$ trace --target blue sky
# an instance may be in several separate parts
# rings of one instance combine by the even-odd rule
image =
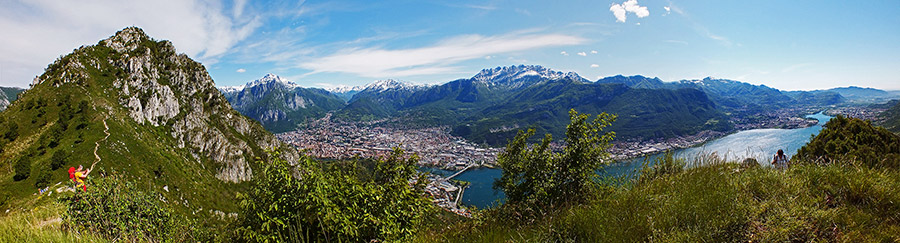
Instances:
[[[522,64],[536,64],[562,71],[574,71],[591,80],[619,74],[658,77],[667,81],[713,77],[731,79],[788,90],[822,89],[852,85],[900,91],[900,1],[573,1],[191,1],[173,0],[151,1],[88,1],[74,2],[43,0],[25,1],[0,0],[0,84],[4,86],[24,86],[56,57],[82,45],[93,44],[126,26],[139,26],[154,38],[172,40],[178,50],[205,64],[218,86],[239,85],[273,72],[308,87],[354,86],[389,78],[423,84],[434,84],[472,76],[484,68]]]

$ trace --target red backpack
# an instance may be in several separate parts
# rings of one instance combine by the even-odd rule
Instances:
[[[75,179],[75,175],[76,169],[75,167],[70,167],[68,170],[69,176],[71,180],[76,181]]]

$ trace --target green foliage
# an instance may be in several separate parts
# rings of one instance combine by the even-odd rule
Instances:
[[[32,162],[31,158],[27,158],[30,156],[21,156],[17,161],[14,166],[15,173],[13,177],[14,181],[20,181],[25,179],[29,177],[31,173],[31,162]]]
[[[883,128],[872,126],[870,122],[854,118],[848,118],[838,115],[825,124],[823,129],[806,145],[798,150],[797,155],[793,157],[791,161],[807,162],[824,164],[835,163],[857,163],[873,167],[900,168],[900,137]]]
[[[164,202],[160,201],[160,195],[149,191],[141,190],[132,182],[119,175],[112,175],[88,180],[88,192],[77,192],[72,195],[61,198],[66,207],[63,217],[64,226],[70,230],[77,232],[98,235],[111,240],[136,241],[147,241],[151,242],[172,240],[177,226],[183,226],[172,214],[172,210]]]
[[[609,126],[617,117],[604,113],[597,116],[594,120],[589,122],[587,114],[579,114],[574,109],[569,111],[571,122],[567,127],[566,146],[562,153],[550,151],[549,145],[552,139],[551,135],[547,134],[540,145],[528,145],[527,141],[534,133],[533,128],[526,132],[521,131],[507,146],[504,152],[498,155],[498,164],[503,170],[501,178],[495,182],[495,188],[502,189],[507,196],[507,202],[514,207],[523,207],[524,210],[558,206],[568,203],[579,203],[587,199],[596,187],[598,170],[608,159],[609,154],[605,150],[609,147],[609,143],[615,136],[614,132],[604,132],[604,128]]]
[[[47,170],[42,169],[38,171],[38,176],[37,174],[34,186],[37,188],[43,188],[48,186],[52,177],[51,173]]]
[[[651,161],[649,156],[644,159],[642,166],[641,172],[638,178],[638,183],[646,183],[658,178],[664,177],[668,175],[672,175],[680,173],[685,170],[686,163],[684,159],[675,158],[673,152],[668,151],[662,156],[660,156]]]
[[[415,233],[433,207],[424,194],[425,178],[416,172],[416,156],[406,158],[401,150],[396,149],[389,157],[376,161],[372,172],[360,173],[358,162],[346,164],[318,162],[307,158],[301,159],[295,168],[275,154],[268,156],[271,160],[256,178],[248,193],[240,196],[243,210],[238,235],[243,241],[278,242],[291,240],[308,241],[347,241],[398,240]],[[416,179],[414,184],[410,185],[410,179]]]
[[[18,132],[19,128],[18,124],[14,121],[11,121],[7,123],[5,131],[3,134],[3,138],[4,138],[9,141],[12,141],[18,138]]]
[[[51,170],[56,170],[63,167],[63,166],[67,164],[67,158],[68,156],[65,150],[61,149],[57,149],[52,155],[50,161],[50,166]]]

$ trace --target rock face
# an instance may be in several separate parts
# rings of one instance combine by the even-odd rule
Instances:
[[[6,109],[11,103],[17,99],[17,95],[23,91],[23,89],[14,87],[0,87],[0,111],[2,111]]]
[[[339,109],[345,105],[341,98],[323,89],[305,88],[274,74],[268,74],[262,78],[249,82],[245,85],[233,87],[223,87],[219,89],[231,104],[233,108],[242,114],[260,122],[268,130],[274,132],[283,132],[293,130],[299,124],[305,121],[324,117],[327,112]]]
[[[66,58],[66,63],[59,63],[62,59],[51,65],[60,68],[42,75],[36,83],[52,81],[54,86],[72,82],[77,83],[87,79],[108,80],[112,88],[104,92],[120,106],[110,105],[113,111],[121,109],[135,123],[160,129],[172,137],[179,148],[187,148],[198,162],[205,161],[220,169],[215,177],[225,181],[236,182],[249,180],[253,174],[249,162],[255,157],[265,156],[260,152],[268,148],[288,148],[256,123],[232,109],[225,98],[215,87],[214,82],[203,66],[183,54],[177,54],[174,46],[168,41],[154,41],[139,28],[130,27],[120,31],[110,38],[101,41],[95,46],[82,47],[74,52],[75,58]],[[287,149],[285,155],[289,161],[295,161],[298,156],[294,150]],[[95,74],[94,69],[100,69],[116,74],[112,77]]]

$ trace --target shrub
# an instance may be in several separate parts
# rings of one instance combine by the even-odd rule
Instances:
[[[12,178],[16,181],[20,181],[25,179],[29,177],[31,172],[31,160],[28,156],[24,156],[20,158],[19,159],[14,166],[15,174]]]
[[[617,117],[604,113],[600,114],[591,122],[587,122],[588,114],[578,114],[573,108],[569,113],[571,121],[567,128],[565,141],[566,147],[561,153],[551,151],[549,145],[553,137],[548,133],[539,145],[527,145],[528,138],[534,134],[534,130],[530,129],[526,132],[519,131],[517,136],[512,140],[498,157],[498,164],[503,170],[501,178],[493,185],[503,191],[507,196],[507,203],[513,206],[538,209],[547,206],[556,206],[566,203],[579,203],[588,197],[597,184],[599,167],[608,161],[609,155],[605,150],[609,147],[609,143],[615,136],[614,132],[603,132],[604,128],[609,126]]]
[[[3,137],[10,141],[14,141],[18,136],[18,130],[19,128],[17,123],[13,121],[12,121],[10,122],[9,122],[6,128],[6,132],[3,135]]]
[[[139,189],[131,182],[120,176],[113,175],[87,181],[89,186],[86,192],[78,192],[72,195],[61,198],[67,209],[63,215],[63,224],[65,228],[81,233],[91,233],[105,238],[126,241],[145,241],[154,242],[170,240],[170,235],[177,225],[172,214],[172,210],[159,200],[160,195]]]
[[[66,164],[67,160],[67,152],[62,149],[58,149],[52,154],[50,164],[51,170],[56,170],[63,167]]]
[[[343,164],[338,162],[319,162],[306,158],[301,159],[296,168],[280,158],[278,153],[270,154],[271,161],[256,178],[247,194],[240,195],[243,212],[238,234],[242,241],[272,242],[291,241],[389,241],[402,239],[415,233],[433,207],[430,201],[424,195],[425,178],[416,173],[416,157],[405,158],[402,151],[396,149],[389,157],[378,160],[370,175],[361,175],[357,162]],[[409,184],[414,177],[417,183]]]
[[[872,167],[900,168],[900,137],[881,127],[875,127],[870,122],[861,120],[857,118],[848,118],[838,115],[824,125],[824,129],[807,144],[802,147],[791,161],[803,163],[808,162],[823,164],[836,163],[857,163]]]
[[[35,185],[36,188],[43,188],[49,185],[52,177],[50,171],[44,170],[40,170],[39,175],[38,175],[34,185]]]

